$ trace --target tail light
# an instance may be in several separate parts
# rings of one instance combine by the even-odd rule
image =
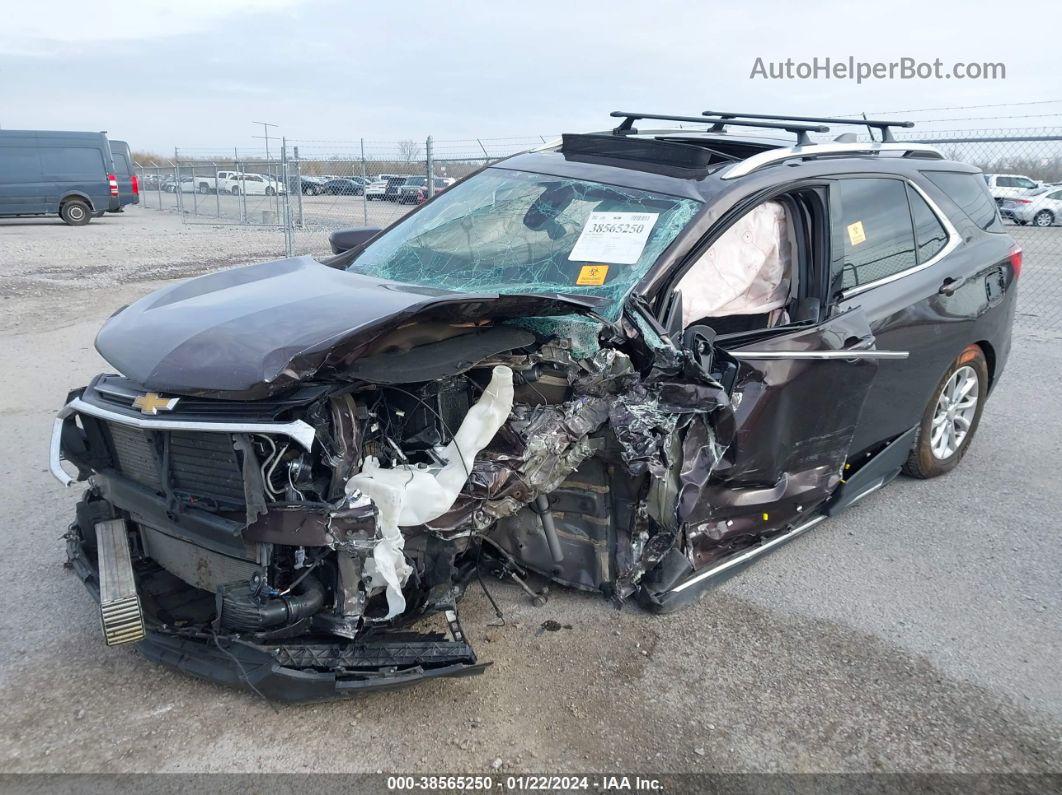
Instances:
[[[1023,262],[1023,249],[1019,246],[1015,246],[1009,255],[1009,259],[1012,267],[1014,280],[1017,280],[1021,273]]]
[[[139,184],[137,175],[132,175],[131,180],[131,190],[134,195],[139,195]]]
[[[1010,200],[1017,204],[1027,204],[1032,203],[1032,200],[1028,199],[1017,198]]]
[[[107,177],[110,189],[110,195],[115,197],[119,196],[119,188],[117,179],[115,175],[109,174]]]

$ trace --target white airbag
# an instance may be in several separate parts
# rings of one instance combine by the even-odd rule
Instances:
[[[786,211],[779,202],[769,201],[756,207],[733,224],[701,257],[682,278],[677,285],[682,294],[684,327],[706,318],[734,315],[764,314],[785,306],[788,298],[791,260]]]
[[[450,444],[439,451],[444,466],[404,465],[384,469],[372,456],[366,459],[360,472],[346,483],[346,493],[361,492],[373,501],[379,512],[378,527],[381,537],[373,551],[377,572],[385,580],[389,619],[405,610],[405,600],[401,590],[411,571],[403,556],[404,538],[398,527],[420,525],[439,517],[453,506],[471,471],[475,457],[486,447],[509,416],[514,400],[513,375],[511,368],[501,365],[494,367],[491,380],[480,398],[469,410]]]

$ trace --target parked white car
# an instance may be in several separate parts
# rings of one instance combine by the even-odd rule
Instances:
[[[1038,227],[1048,227],[1062,222],[1062,187],[1048,186],[1030,192],[1025,195],[1004,199],[1000,209],[1001,215],[1012,218],[1020,225],[1031,224]]]
[[[1005,174],[983,174],[991,194],[995,199],[997,204],[1001,205],[1004,199],[1025,194],[1032,190],[1043,186],[1043,183],[1023,175]]]
[[[250,173],[238,173],[227,180],[228,192],[234,195],[265,195],[269,196],[286,192],[285,187],[281,182],[269,175]]]

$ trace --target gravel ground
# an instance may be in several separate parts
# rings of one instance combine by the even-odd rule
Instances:
[[[327,705],[274,708],[255,697],[171,673],[126,648],[106,649],[100,637],[96,608],[75,576],[63,568],[62,535],[76,500],[46,473],[46,452],[52,417],[65,392],[105,367],[92,349],[92,335],[112,310],[158,285],[157,279],[277,253],[275,232],[182,227],[174,217],[141,210],[76,229],[42,222],[0,222],[1,362],[15,376],[0,396],[0,433],[11,451],[0,463],[0,520],[8,598],[0,617],[0,671],[5,717],[0,730],[0,771],[372,771],[471,772],[617,770],[655,772],[740,771],[1062,771],[1062,693],[1056,668],[1062,656],[1059,520],[1062,497],[1057,478],[1062,359],[1059,334],[1022,332],[1003,380],[985,412],[977,442],[959,470],[937,481],[901,480],[777,552],[682,613],[656,618],[631,607],[618,613],[601,599],[555,589],[546,607],[532,608],[514,586],[491,586],[506,615],[501,627],[478,589],[462,602],[464,626],[482,658],[495,663],[482,677],[424,683],[416,688]],[[561,624],[559,631],[540,630],[547,619]]]

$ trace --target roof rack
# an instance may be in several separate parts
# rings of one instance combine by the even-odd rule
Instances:
[[[887,152],[899,154],[904,157],[910,156],[937,159],[944,159],[944,155],[935,147],[919,143],[894,142],[846,143],[833,142],[808,146],[799,146],[788,148],[772,149],[747,158],[729,168],[720,178],[727,180],[743,176],[771,164],[794,158],[807,158],[853,154],[879,154]]]
[[[740,119],[708,119],[701,117],[694,117],[632,112],[614,111],[609,116],[616,118],[624,118],[623,122],[612,131],[614,135],[628,135],[637,133],[633,126],[634,122],[641,119],[671,121],[702,124],[713,124],[712,131],[722,131],[725,126],[739,126],[782,130],[796,134],[798,147],[813,143],[807,134],[811,132],[822,133],[828,132],[828,127],[821,125],[814,125],[799,123],[795,119],[781,123]]]
[[[735,119],[757,119],[781,121],[810,122],[815,122],[823,124],[837,124],[865,126],[871,131],[871,138],[873,129],[880,129],[882,136],[882,142],[889,143],[896,142],[891,131],[892,127],[912,128],[915,122],[907,121],[889,121],[862,119],[848,119],[836,117],[814,117],[709,111],[703,111],[702,116],[719,118],[712,131],[721,131],[725,125],[740,123]],[[822,132],[827,130],[818,130]]]

